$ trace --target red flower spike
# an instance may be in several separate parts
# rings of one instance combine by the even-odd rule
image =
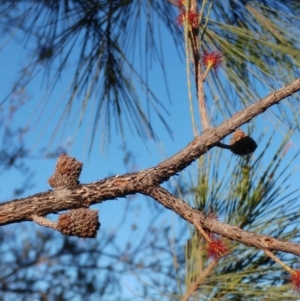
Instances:
[[[178,15],[176,20],[177,20],[178,25],[183,25],[184,22],[185,12],[183,9],[180,9],[180,14]]]
[[[291,274],[290,280],[293,286],[294,290],[299,292],[300,290],[300,269],[296,270]]]
[[[224,245],[222,241],[218,239],[215,239],[208,243],[207,250],[208,256],[213,259],[217,260],[229,253],[229,252],[228,248]]]
[[[196,12],[196,9],[195,9],[188,12],[188,24],[192,26],[194,28],[198,28],[199,24],[199,16]],[[186,13],[184,9],[180,9],[180,13],[177,18],[177,22],[179,25],[183,25],[185,19]]]
[[[178,0],[177,3],[178,8],[181,9],[185,6],[185,0]]]
[[[216,51],[208,52],[209,51],[204,51],[202,57],[202,62],[205,67],[209,68],[213,68],[216,70],[217,70],[222,62],[222,56],[220,52]]]

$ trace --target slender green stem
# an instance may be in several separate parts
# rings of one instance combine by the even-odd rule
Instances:
[[[185,12],[184,27],[184,35],[185,45],[186,63],[187,83],[188,92],[189,106],[191,117],[192,124],[194,137],[198,136],[195,120],[193,102],[191,90],[190,70],[190,49],[188,35],[189,30],[188,17],[188,10],[187,8]],[[189,3],[186,3],[186,7],[189,7]]]
[[[211,127],[210,126],[210,125],[206,108],[205,101],[204,88],[203,83],[202,68],[200,52],[200,46],[198,41],[198,37],[199,29],[197,28],[192,28],[189,32],[189,37],[191,41],[192,46],[194,66],[195,72],[195,81],[197,89],[197,97],[198,101],[199,113],[201,121],[203,131]],[[197,7],[196,0],[191,0],[191,9],[195,9],[195,11]],[[205,5],[206,1],[204,1],[202,8],[202,15],[203,13],[203,6]]]
[[[291,274],[295,273],[294,272],[294,270],[288,266],[277,257],[270,251],[266,249],[265,251],[264,249],[265,254],[271,258],[280,265],[288,272]]]

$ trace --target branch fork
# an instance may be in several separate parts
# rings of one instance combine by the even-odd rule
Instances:
[[[72,210],[94,210],[83,208],[99,203],[137,193],[141,193],[151,197],[165,207],[173,211],[190,223],[202,233],[213,233],[248,246],[252,246],[265,251],[266,255],[271,256],[268,251],[281,251],[300,256],[300,245],[247,231],[234,226],[223,223],[190,206],[182,200],[174,196],[159,185],[181,171],[212,148],[220,145],[220,140],[273,105],[278,103],[285,98],[300,91],[300,78],[295,81],[274,92],[238,113],[215,128],[207,128],[201,136],[196,136],[192,142],[176,154],[154,167],[136,172],[108,178],[89,184],[80,184],[78,180],[82,165],[78,163],[76,159],[64,155],[60,157],[54,175],[50,179],[54,190],[40,193],[27,197],[0,204],[0,225],[28,221],[33,221],[41,225],[58,230],[67,235],[74,235],[82,237],[95,237],[99,225],[96,212],[78,211],[72,214]],[[44,217],[49,214],[72,209],[64,221],[69,220],[64,226],[49,221]],[[295,282],[300,283],[300,271],[293,271],[292,278]],[[93,230],[88,233],[88,224],[93,225]],[[74,167],[76,171],[69,169],[70,165]],[[63,198],[60,192],[66,190]],[[78,219],[84,222],[74,222]]]

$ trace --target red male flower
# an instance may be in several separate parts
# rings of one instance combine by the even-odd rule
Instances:
[[[193,28],[197,28],[199,25],[199,16],[196,12],[196,9],[194,9],[188,12],[188,24],[192,26]],[[180,13],[177,18],[177,22],[179,25],[183,25],[186,15],[186,11],[184,9],[180,9]]]
[[[208,52],[209,51],[204,51],[202,55],[202,62],[205,67],[209,69],[212,68],[214,68],[214,70],[217,70],[220,65],[222,61],[222,56],[220,52],[216,51]]]
[[[300,291],[300,269],[296,270],[291,274],[290,280],[293,286],[295,291]]]
[[[208,241],[207,252],[209,257],[216,260],[220,259],[223,256],[229,253],[229,251],[228,249],[221,240],[217,239],[215,239],[209,242]]]
[[[177,3],[178,8],[181,9],[185,6],[185,0],[178,0]]]

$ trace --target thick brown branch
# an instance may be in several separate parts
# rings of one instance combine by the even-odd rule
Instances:
[[[209,231],[220,235],[227,238],[241,243],[245,245],[252,246],[264,250],[273,250],[286,252],[300,256],[300,245],[276,239],[268,236],[256,234],[257,233],[245,231],[235,226],[232,226],[221,222],[213,218],[210,218],[200,211],[191,207],[182,200],[174,196],[164,189],[165,188],[151,186],[153,187],[144,187],[143,192],[146,195],[150,196],[167,208],[175,212],[184,219],[193,224],[196,228],[201,227]]]
[[[86,207],[106,200],[113,199],[142,191],[143,187],[155,186],[166,181],[172,176],[181,171],[206,152],[211,148],[216,145],[226,136],[242,125],[261,113],[271,106],[285,98],[300,90],[300,78],[276,91],[249,107],[239,112],[216,128],[206,130],[200,137],[196,137],[188,146],[170,158],[154,167],[130,174],[109,178],[90,184],[79,185],[68,189],[59,189],[38,194],[6,203],[0,204],[0,225],[29,220],[32,220],[33,215],[45,216],[45,215],[63,210],[82,207]]]
[[[155,175],[158,184],[167,180],[172,176],[185,168],[211,148],[216,145],[225,137],[242,125],[248,122],[260,114],[273,105],[278,103],[285,98],[299,91],[300,89],[300,79],[298,79],[293,82],[278,90],[269,94],[269,95],[243,110],[242,110],[229,119],[227,120],[217,127],[208,129],[200,136],[195,138],[187,147],[149,171],[148,175],[150,176]]]

